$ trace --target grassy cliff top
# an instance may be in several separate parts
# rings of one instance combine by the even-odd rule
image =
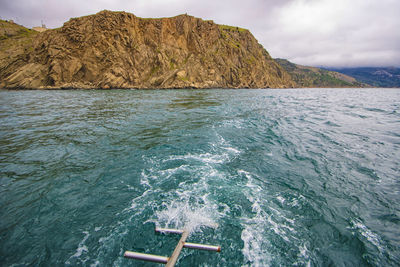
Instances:
[[[0,40],[4,40],[10,38],[21,38],[28,37],[32,35],[35,35],[36,32],[30,29],[24,27],[13,22],[4,20],[0,20]]]

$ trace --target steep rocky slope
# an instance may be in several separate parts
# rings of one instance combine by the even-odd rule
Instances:
[[[334,88],[341,87],[362,87],[369,86],[358,81],[352,77],[339,72],[331,71],[314,67],[304,66],[293,63],[285,59],[275,59],[290,75],[292,79],[297,83],[297,87],[330,87]]]
[[[265,88],[269,87],[274,88],[293,87],[295,84],[285,70],[271,58],[267,51],[261,46],[248,30],[217,24],[187,15],[182,15],[170,18],[152,19],[144,19],[125,12],[102,11],[94,15],[71,19],[60,28],[26,37],[26,46],[14,52],[12,57],[0,57],[0,87],[7,88]],[[2,49],[0,55],[7,53]]]

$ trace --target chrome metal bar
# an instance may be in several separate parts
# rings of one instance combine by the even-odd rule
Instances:
[[[155,228],[155,230],[156,232],[165,233],[179,234],[183,234],[184,230],[177,229],[161,228]]]
[[[219,252],[221,251],[221,247],[219,246],[209,245],[201,244],[191,243],[185,242],[184,245],[185,248],[197,249],[204,250]]]
[[[135,252],[127,251],[124,253],[124,257],[141,260],[167,264],[166,267],[173,267],[176,263],[181,251],[183,247],[187,248],[204,250],[220,252],[222,248],[219,246],[200,244],[185,242],[189,234],[187,230],[174,229],[164,228],[155,228],[155,232],[178,234],[182,235],[176,247],[171,256],[172,257],[167,257],[149,254]]]
[[[166,263],[168,262],[169,258],[167,257],[149,254],[135,252],[127,251],[124,253],[124,257],[134,259],[148,261],[167,264]]]

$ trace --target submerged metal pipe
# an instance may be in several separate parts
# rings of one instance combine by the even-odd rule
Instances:
[[[177,229],[163,228],[155,228],[155,232],[166,233],[179,234],[183,234],[184,230]]]
[[[141,260],[154,262],[167,264],[166,263],[168,262],[169,258],[167,257],[149,254],[135,252],[127,251],[124,253],[124,257],[128,258]]]
[[[219,252],[221,251],[221,247],[220,246],[208,245],[192,243],[185,242],[184,245],[185,248],[197,249],[204,250]]]

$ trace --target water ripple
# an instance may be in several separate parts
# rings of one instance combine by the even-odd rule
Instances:
[[[329,265],[352,266],[396,266],[400,264],[400,210],[398,204],[400,200],[400,135],[399,90],[365,89],[296,89],[292,90],[147,90],[5,91],[0,92],[0,263],[5,266],[35,265],[58,266],[134,266],[139,262],[123,259],[123,251],[129,250],[169,256],[179,237],[154,234],[154,226],[185,228],[190,230],[189,241],[221,245],[223,253],[216,254],[184,249],[179,261],[179,266],[325,266]]]

